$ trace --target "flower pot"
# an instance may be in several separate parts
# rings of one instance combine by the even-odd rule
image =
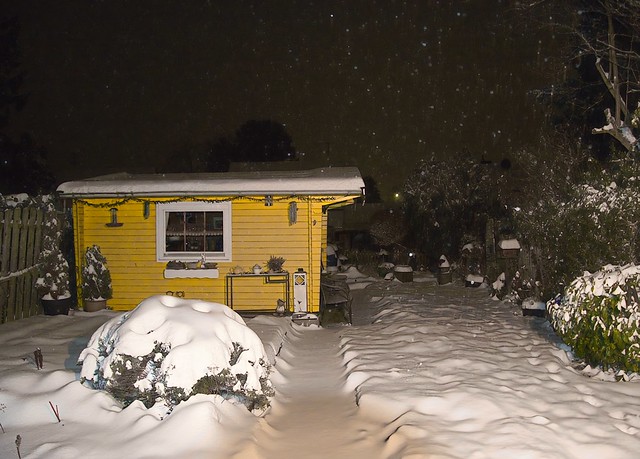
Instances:
[[[68,315],[70,309],[73,304],[73,297],[66,297],[68,298],[50,299],[42,299],[40,300],[43,311],[45,315]]]
[[[413,270],[411,266],[405,265],[399,265],[394,267],[394,274],[395,278],[402,282],[413,282]]]
[[[84,311],[87,312],[95,312],[106,308],[106,300],[102,299],[103,300],[97,300],[85,299],[84,302]]]
[[[448,284],[452,282],[452,273],[450,269],[448,268],[439,268],[437,275],[437,281],[439,285],[441,285]]]

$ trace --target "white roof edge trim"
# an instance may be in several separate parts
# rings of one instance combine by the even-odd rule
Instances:
[[[354,167],[337,167],[333,168],[322,168],[304,171],[280,171],[257,173],[170,174],[149,174],[143,175],[117,174],[76,181],[65,182],[58,187],[57,191],[63,195],[77,197],[95,197],[155,196],[159,197],[180,196],[260,196],[269,194],[281,196],[292,195],[362,195],[364,191],[364,182],[358,169]]]
[[[60,197],[64,199],[89,198],[97,199],[106,198],[121,198],[123,199],[137,197],[143,198],[147,197],[150,198],[154,197],[159,198],[182,197],[204,198],[209,197],[228,197],[231,199],[237,197],[259,197],[269,195],[281,197],[292,196],[330,196],[336,199],[353,199],[361,196],[361,193],[357,193],[353,191],[333,191],[315,192],[296,191],[289,193],[272,192],[240,193],[235,193],[231,192],[225,193],[208,193],[200,194],[196,193],[174,192],[150,193],[69,193],[61,192]]]

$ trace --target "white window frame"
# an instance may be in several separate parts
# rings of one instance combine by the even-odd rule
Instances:
[[[231,261],[232,257],[231,202],[212,203],[202,202],[172,202],[170,203],[156,203],[156,249],[157,261],[168,261],[172,260],[191,261],[198,261],[201,257],[203,252],[166,252],[166,230],[167,212],[223,212],[223,252],[204,252],[207,261]]]

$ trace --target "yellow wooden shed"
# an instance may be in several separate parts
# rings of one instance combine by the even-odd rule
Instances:
[[[238,311],[274,311],[279,299],[285,302],[289,311],[319,311],[321,271],[326,264],[327,213],[332,208],[350,204],[364,193],[364,184],[358,169],[353,167],[328,167],[302,171],[172,174],[149,174],[137,175],[122,173],[63,183],[58,188],[60,196],[72,202],[79,304],[83,304],[81,288],[81,269],[86,247],[97,244],[106,258],[112,276],[113,296],[107,303],[114,310],[130,310],[146,297],[159,294],[202,299],[226,304]],[[272,256],[284,257],[283,273],[266,272],[266,262]]]

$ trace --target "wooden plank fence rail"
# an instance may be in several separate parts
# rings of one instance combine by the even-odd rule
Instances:
[[[42,245],[44,218],[44,213],[42,209],[35,206],[8,208],[0,212],[0,323],[9,322],[41,313],[41,308],[34,284],[38,273],[37,261]]]

